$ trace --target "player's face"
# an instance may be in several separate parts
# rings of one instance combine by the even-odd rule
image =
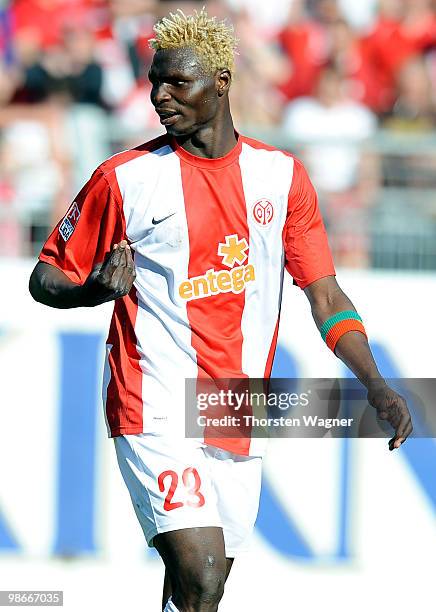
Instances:
[[[219,80],[213,75],[206,75],[194,51],[190,49],[172,49],[156,51],[149,73],[149,78],[152,85],[151,100],[160,118],[161,124],[165,126],[168,133],[174,136],[183,136],[191,135],[211,123],[217,114],[219,106]]]

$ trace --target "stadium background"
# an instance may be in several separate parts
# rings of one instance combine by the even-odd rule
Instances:
[[[99,399],[102,355],[110,308],[55,312],[33,303],[27,291],[28,277],[44,238],[97,164],[113,152],[133,146],[162,132],[148,100],[147,67],[151,58],[147,43],[155,19],[173,9],[207,6],[210,13],[233,20],[240,45],[231,103],[238,130],[296,152],[305,162],[317,188],[342,286],[350,295],[366,323],[382,371],[386,376],[434,377],[435,330],[431,316],[436,300],[436,105],[436,4],[429,0],[227,0],[196,3],[142,0],[0,0],[0,377],[0,589],[64,589],[66,610],[156,610],[159,604],[162,573],[160,562],[145,546],[105,432]],[[222,605],[222,611],[280,609],[312,610],[321,605],[340,611],[394,606],[399,611],[433,606],[434,522],[436,499],[434,439],[412,439],[397,453],[388,453],[385,440],[274,440],[266,457],[261,509],[251,552],[235,564]],[[348,375],[319,339],[303,294],[287,281],[279,346],[274,375],[323,376]]]

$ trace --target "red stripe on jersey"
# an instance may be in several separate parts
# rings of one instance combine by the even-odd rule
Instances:
[[[276,325],[271,344],[267,360],[264,374],[264,378],[268,379],[271,375],[272,368],[276,350],[278,336],[280,316],[279,315]]]
[[[135,287],[132,287],[130,293],[124,298],[116,300],[107,343],[114,346],[109,355],[109,364],[111,376],[107,391],[106,408],[107,421],[110,425],[111,437],[142,432],[143,428],[142,371],[139,361],[140,357],[137,347],[137,341],[135,331],[135,326],[138,308],[138,301]]]
[[[249,244],[249,231],[240,168],[235,162],[242,143],[238,144],[225,158],[198,160],[177,146],[177,152],[181,160],[181,172],[190,248],[188,271],[189,278],[200,276],[211,270],[230,270],[223,263],[223,257],[218,254],[219,243],[225,243],[225,237],[236,234],[240,240],[245,238]],[[192,332],[192,345],[197,354],[198,379],[246,378],[242,371],[242,348],[243,340],[241,323],[245,300],[244,292],[238,293],[228,292],[187,301],[187,313]],[[204,438],[206,443],[243,455],[248,455],[250,443],[250,427],[241,432],[242,438],[232,438],[214,437],[212,428],[205,428]],[[215,168],[220,168],[220,173],[214,172]]]

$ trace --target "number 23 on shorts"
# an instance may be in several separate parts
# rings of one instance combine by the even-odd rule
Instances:
[[[201,480],[197,470],[193,467],[187,467],[182,474],[182,479],[183,485],[189,498],[185,502],[179,501],[172,501],[179,483],[179,476],[175,471],[171,470],[163,471],[158,477],[158,483],[159,489],[162,493],[168,488],[164,503],[164,511],[171,511],[186,505],[193,508],[202,507],[205,503],[205,499],[202,493],[200,492]]]

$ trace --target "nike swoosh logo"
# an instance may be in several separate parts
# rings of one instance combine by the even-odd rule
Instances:
[[[169,218],[175,215],[176,214],[175,212],[166,216],[161,219],[155,219],[153,216],[152,223],[154,225],[155,225],[159,224]]]

